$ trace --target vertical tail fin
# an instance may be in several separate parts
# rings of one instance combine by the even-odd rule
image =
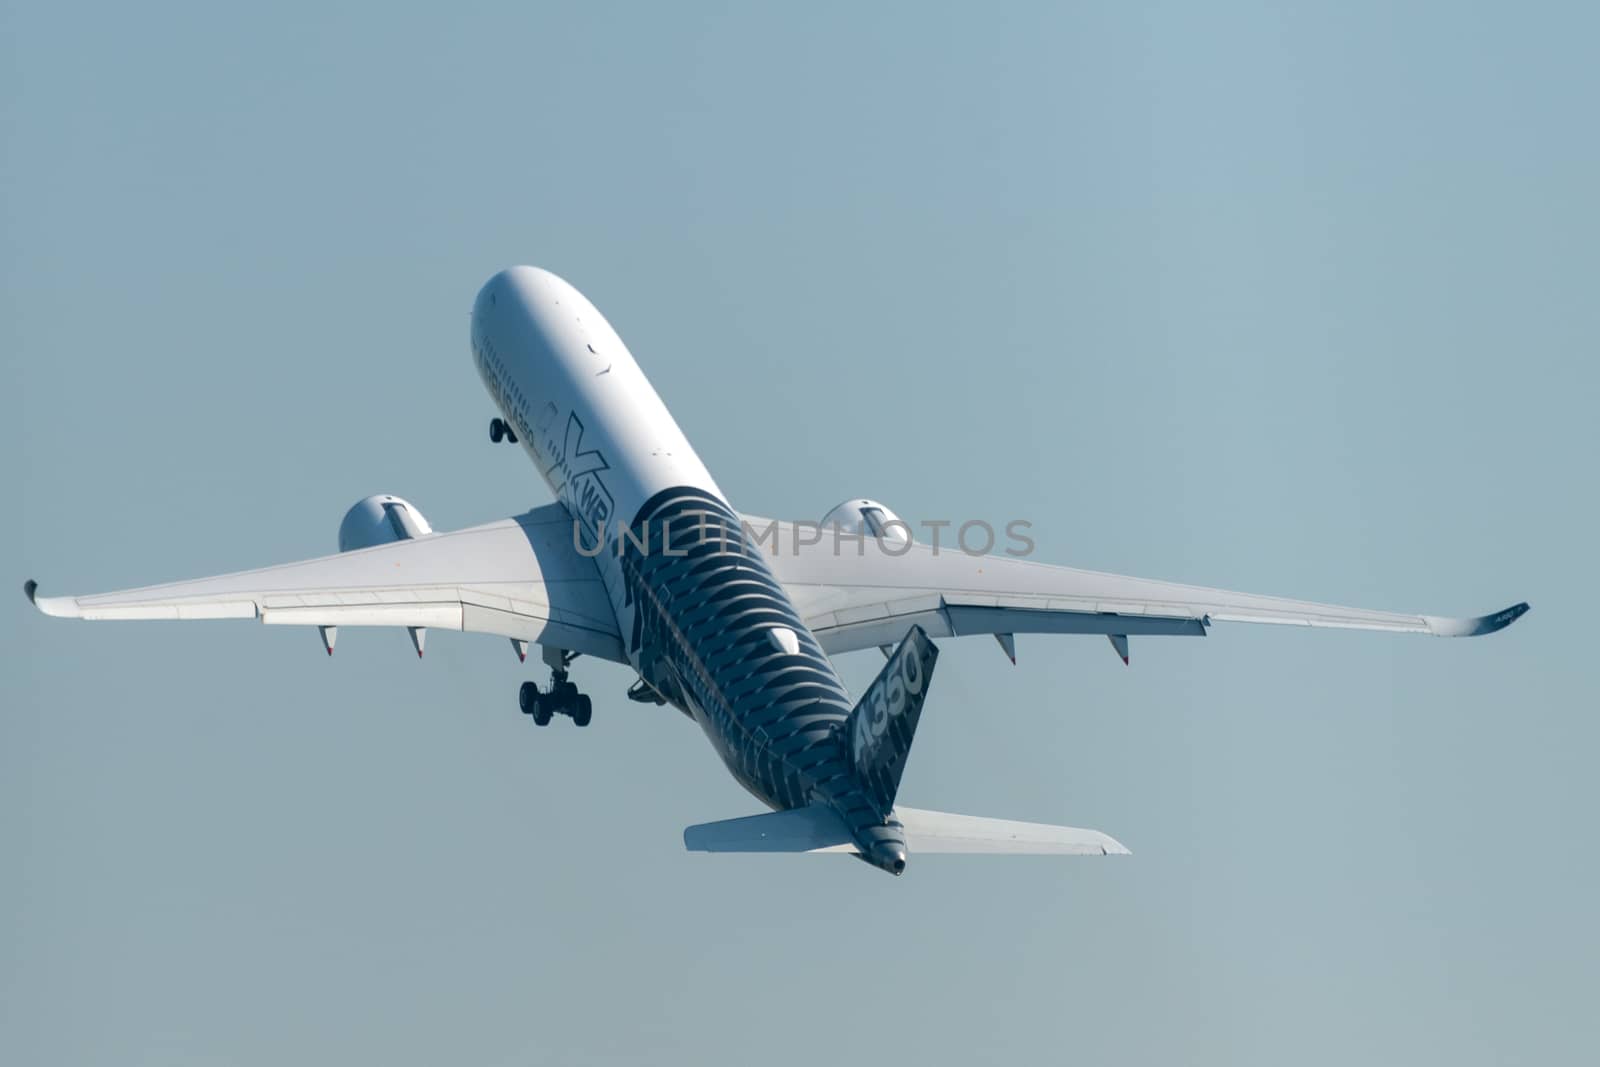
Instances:
[[[920,626],[913,626],[851,713],[846,724],[854,766],[860,781],[883,815],[892,808],[939,651]]]

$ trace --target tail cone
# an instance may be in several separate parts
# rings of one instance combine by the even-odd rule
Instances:
[[[880,841],[874,848],[869,861],[892,874],[897,876],[903,873],[907,862],[907,853],[904,844],[896,841]]]

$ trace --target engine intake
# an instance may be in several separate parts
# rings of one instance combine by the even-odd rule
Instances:
[[[913,540],[910,526],[883,504],[867,498],[855,498],[839,504],[825,515],[820,524],[823,531],[837,527],[841,533],[878,538],[886,545],[900,546],[908,544]]]
[[[419,510],[408,501],[393,495],[377,494],[363,499],[350,508],[341,522],[338,534],[339,551],[344,552],[423,537],[432,534],[433,530]]]

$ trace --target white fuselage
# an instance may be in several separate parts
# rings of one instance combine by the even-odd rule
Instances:
[[[552,272],[521,265],[497,273],[479,291],[472,314],[471,339],[475,365],[488,391],[553,493],[575,518],[586,554],[593,554],[619,620],[624,619],[626,594],[620,578],[615,542],[619,524],[629,524],[642,506],[660,491],[679,486],[693,486],[726,501],[710,474],[614,329],[578,290]],[[593,530],[604,543],[597,552]]]
[[[472,315],[472,340],[475,362],[483,381],[553,492],[586,527],[598,522],[612,531],[618,518],[625,522],[656,492],[682,484],[704,489],[721,498],[720,490],[620,338],[597,309],[576,289],[554,274],[532,267],[514,267],[496,274],[479,292]]]

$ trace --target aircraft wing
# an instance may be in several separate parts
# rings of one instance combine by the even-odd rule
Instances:
[[[593,562],[573,548],[571,520],[559,502],[493,523],[274,567],[109,593],[81,596],[41,596],[33,580],[24,587],[29,599],[46,615],[94,620],[167,619],[255,619],[268,624],[436,628],[497,635],[626,663],[626,656],[610,602]]]
[[[997,634],[1010,655],[1010,636],[1019,633],[1083,633],[1107,635],[1125,661],[1130,635],[1203,635],[1214,622],[1248,622],[1472,637],[1503,629],[1529,609],[1523,602],[1486,616],[1462,618],[1368,610],[1222,590],[1045,564],[1002,555],[970,556],[955,547],[935,551],[925,543],[881,548],[869,536],[860,555],[849,538],[836,545],[829,529],[816,544],[804,544],[789,523],[780,523],[769,563],[826,652],[837,653],[898,643],[912,625],[921,625],[931,637]],[[753,529],[766,530],[770,520],[746,518]]]

